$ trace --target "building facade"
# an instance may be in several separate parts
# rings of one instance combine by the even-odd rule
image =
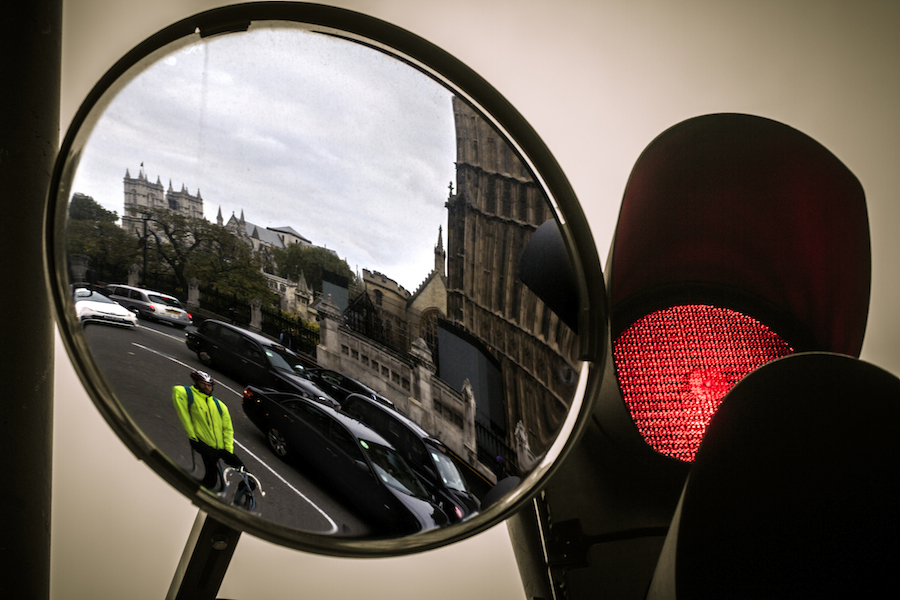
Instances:
[[[144,213],[153,209],[164,209],[189,218],[203,218],[203,201],[199,188],[196,195],[191,195],[183,184],[181,190],[175,191],[170,180],[168,189],[164,188],[159,177],[155,183],[150,182],[142,166],[136,178],[132,178],[128,169],[123,180],[124,192],[124,210],[121,218],[123,229],[137,236],[143,235],[144,219]]]
[[[490,424],[512,447],[516,447],[515,431],[521,421],[530,449],[539,456],[554,440],[571,403],[578,365],[576,335],[516,277],[519,258],[536,228],[553,216],[548,200],[528,169],[495,129],[467,104],[454,97],[453,106],[457,139],[457,190],[448,200],[447,318],[454,324],[481,341],[500,365],[505,423]]]

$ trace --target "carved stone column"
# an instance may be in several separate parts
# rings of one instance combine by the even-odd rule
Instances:
[[[531,449],[526,428],[522,420],[519,420],[516,425],[514,437],[516,444],[517,461],[520,469],[523,474],[531,471],[536,461],[536,457]]]
[[[464,422],[463,426],[464,430],[464,444],[466,449],[469,454],[467,458],[470,464],[475,464],[477,460],[477,443],[475,422],[476,410],[476,401],[473,389],[469,379],[465,379],[462,386],[462,391],[465,408]]]
[[[198,307],[200,306],[200,299],[199,280],[193,277],[188,283],[188,291],[187,304],[191,306]]]
[[[410,353],[414,363],[412,388],[419,391],[417,401],[422,412],[419,424],[428,431],[435,432],[434,420],[435,422],[432,380],[436,370],[432,355],[425,341],[420,337],[415,339],[411,346]]]
[[[249,326],[250,330],[258,332],[261,331],[262,320],[261,309],[262,301],[258,298],[254,298],[251,302],[251,318]]]
[[[72,257],[70,262],[71,276],[74,283],[85,282],[86,274],[90,264],[90,256],[82,255]]]
[[[330,293],[319,307],[317,319],[320,327],[320,339],[317,348],[317,361],[321,366],[335,370],[340,370],[340,348],[339,327],[342,321],[341,311],[334,302]]]
[[[128,274],[128,286],[138,287],[141,280],[142,269],[140,265],[134,264],[129,267]]]

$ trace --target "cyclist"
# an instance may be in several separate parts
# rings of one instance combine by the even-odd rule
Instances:
[[[196,370],[191,372],[192,386],[174,386],[172,392],[175,409],[188,436],[191,447],[201,456],[205,472],[199,483],[212,491],[216,486],[219,474],[216,462],[220,459],[228,465],[238,468],[244,465],[234,453],[234,435],[232,422],[227,406],[213,395],[214,380],[205,372]]]

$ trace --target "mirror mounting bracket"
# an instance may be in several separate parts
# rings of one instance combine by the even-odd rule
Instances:
[[[215,600],[241,534],[242,533],[216,520],[202,511],[199,511],[165,600]]]

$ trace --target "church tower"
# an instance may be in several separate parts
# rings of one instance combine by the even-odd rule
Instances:
[[[136,178],[132,178],[128,169],[123,180],[124,194],[124,207],[122,219],[122,228],[136,235],[143,235],[143,216],[145,212],[152,210],[168,210],[192,218],[203,218],[203,201],[198,188],[196,196],[190,194],[184,184],[179,192],[175,191],[170,180],[168,190],[165,190],[158,175],[156,183],[150,183],[142,164],[141,168]]]

